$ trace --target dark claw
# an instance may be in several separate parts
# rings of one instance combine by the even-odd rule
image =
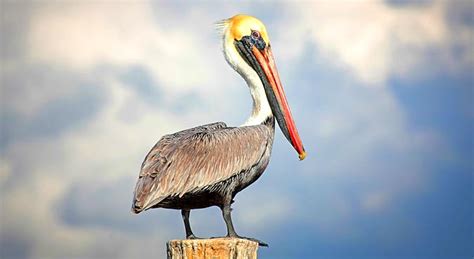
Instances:
[[[190,235],[185,238],[188,239],[202,239],[204,238],[198,237],[197,237],[193,234]]]
[[[245,239],[256,242],[260,245],[258,246],[267,247],[268,247],[268,244],[260,240],[254,238],[244,237],[240,237],[240,236],[237,238]]]

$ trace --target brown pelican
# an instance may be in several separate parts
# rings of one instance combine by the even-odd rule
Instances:
[[[304,159],[306,155],[290,111],[279,77],[265,26],[257,18],[246,15],[237,15],[221,22],[224,55],[229,65],[242,76],[248,85],[253,101],[253,109],[250,117],[241,127],[228,127],[225,123],[220,122],[204,125],[163,136],[144,159],[134,193],[132,211],[136,213],[152,208],[165,208],[181,210],[187,238],[196,238],[192,232],[189,220],[190,210],[215,206],[220,206],[227,228],[227,237],[239,237],[235,231],[231,218],[231,204],[235,195],[258,179],[268,165],[271,153],[274,135],[274,117],[285,136],[299,154],[300,160]],[[257,241],[262,245],[267,245],[255,239],[247,238]]]

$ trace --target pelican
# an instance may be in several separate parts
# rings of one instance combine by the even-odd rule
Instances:
[[[138,213],[153,208],[164,208],[181,210],[187,240],[196,238],[192,231],[189,219],[191,210],[215,206],[220,207],[227,229],[227,237],[244,238],[256,241],[265,246],[266,244],[256,239],[238,236],[234,228],[231,217],[231,205],[236,194],[257,180],[262,174],[269,163],[275,131],[275,118],[284,135],[298,153],[300,161],[307,156],[293,119],[282,86],[272,53],[270,41],[264,24],[255,17],[239,14],[219,23],[222,30],[223,53],[228,64],[243,77],[249,87],[253,102],[253,110],[247,121],[241,127],[229,127],[223,122],[211,123],[163,136],[149,152],[143,161],[134,192],[132,211]]]

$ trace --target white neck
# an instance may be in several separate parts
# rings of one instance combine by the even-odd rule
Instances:
[[[236,49],[234,45],[234,41],[226,29],[223,36],[223,51],[226,59],[229,64],[244,78],[247,83],[251,93],[253,100],[253,107],[252,112],[250,116],[247,120],[242,126],[246,126],[257,125],[261,124],[269,117],[273,116],[272,112],[267,99],[265,92],[264,87],[256,71],[247,64],[240,55]]]

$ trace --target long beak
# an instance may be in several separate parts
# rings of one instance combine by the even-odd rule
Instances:
[[[254,68],[261,79],[264,86],[265,92],[273,113],[276,118],[282,132],[298,153],[301,161],[306,157],[306,153],[299,135],[290,110],[279,76],[270,46],[268,43],[261,51],[255,46],[236,41],[236,47],[249,65]]]

